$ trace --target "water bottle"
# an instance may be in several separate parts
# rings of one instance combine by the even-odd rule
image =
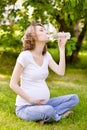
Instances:
[[[59,38],[65,37],[67,40],[70,39],[71,36],[69,32],[57,32],[59,33],[51,34],[50,35],[50,40],[57,40]]]

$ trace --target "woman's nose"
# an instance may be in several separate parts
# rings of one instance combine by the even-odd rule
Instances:
[[[47,34],[48,34],[47,30],[46,33]]]

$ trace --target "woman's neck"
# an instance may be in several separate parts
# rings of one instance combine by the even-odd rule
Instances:
[[[41,44],[37,43],[36,44],[35,48],[32,52],[32,54],[38,56],[38,57],[42,55],[43,49],[45,45],[44,43],[39,43]]]

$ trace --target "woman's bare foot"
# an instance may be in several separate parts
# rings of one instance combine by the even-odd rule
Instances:
[[[44,120],[39,121],[40,124],[43,125],[44,124]]]
[[[74,112],[70,110],[71,111],[68,111],[61,115],[63,117],[61,118],[65,118],[68,117],[74,113]]]

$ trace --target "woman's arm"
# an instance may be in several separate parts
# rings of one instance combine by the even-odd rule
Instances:
[[[29,102],[30,102],[29,98],[19,86],[18,84],[20,77],[20,76],[23,71],[23,66],[21,64],[17,63],[16,62],[15,68],[14,68],[10,82],[10,87],[16,94],[21,96],[23,98]]]
[[[15,68],[14,68],[10,82],[10,87],[16,94],[20,96],[28,102],[32,104],[43,104],[44,100],[45,99],[41,99],[35,100],[37,99],[32,99],[22,90],[18,84],[20,77],[20,76],[23,71],[23,66],[21,64],[17,63],[16,62]]]
[[[65,58],[65,46],[67,39],[65,37],[62,37],[58,38],[58,44],[60,55],[60,60],[58,65],[52,58],[49,62],[49,66],[53,71],[59,75],[63,76],[65,73],[65,65],[66,67]]]

